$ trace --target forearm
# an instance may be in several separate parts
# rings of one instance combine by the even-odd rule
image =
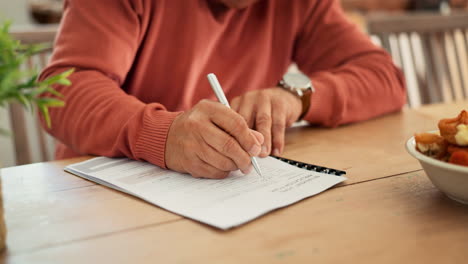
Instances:
[[[297,62],[300,69],[311,78],[317,92],[311,96],[311,106],[305,119],[313,123],[331,127],[347,123],[369,119],[387,113],[400,109],[404,104],[406,100],[405,84],[403,74],[393,63],[392,59],[387,52],[373,44],[367,36],[346,19],[337,0],[320,0],[310,12],[303,31],[298,36],[297,44],[293,59]]]
[[[52,128],[48,131],[77,153],[108,156],[113,157],[124,156],[139,160],[146,160],[161,167],[165,167],[164,153],[167,134],[170,126],[177,113],[168,112],[162,105],[157,103],[147,104],[128,94],[122,88],[135,62],[135,58],[145,32],[146,24],[141,18],[149,9],[144,9],[142,1],[132,0],[65,0],[64,5],[64,14],[54,48],[54,52],[49,65],[40,76],[43,79],[70,68],[75,68],[75,73],[70,76],[71,87],[56,87],[64,96],[66,107],[51,109]]]
[[[165,167],[164,154],[168,130],[177,113],[168,112],[162,105],[157,103],[145,104],[134,97],[127,94],[120,88],[118,84],[102,73],[97,71],[78,69],[70,78],[73,84],[69,87],[56,87],[64,96],[66,107],[51,109],[52,127],[48,130],[51,134],[77,152],[84,154],[100,155],[112,157],[119,157],[123,156],[139,160],[146,160],[161,167]],[[60,68],[48,68],[41,76],[42,79],[64,70]]]
[[[309,74],[316,89],[316,93],[311,97],[311,106],[305,118],[309,122],[331,127],[353,122],[365,120],[387,113],[399,110],[405,104],[406,100],[405,84],[403,74],[392,62],[390,57],[383,52],[375,51],[368,54],[364,54],[341,66],[325,71]]]

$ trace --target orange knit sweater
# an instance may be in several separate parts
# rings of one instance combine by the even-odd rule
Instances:
[[[293,61],[312,79],[316,92],[312,98],[310,110],[304,119],[319,125],[331,126],[363,120],[400,109],[405,101],[405,87],[402,74],[394,65],[388,54],[371,43],[369,39],[345,18],[338,2],[334,0],[260,0],[246,9],[215,12],[205,0],[66,0],[63,18],[50,65],[41,74],[42,79],[73,67],[77,71],[71,76],[72,86],[56,88],[65,96],[66,107],[51,109],[52,127],[49,132],[62,142],[57,149],[57,158],[66,158],[78,155],[89,154],[117,157],[125,156],[134,159],[147,161],[165,168],[164,152],[168,130],[177,113],[188,109],[204,98],[216,99],[206,79],[208,73],[213,72],[217,74],[229,100],[250,90],[274,87]]]

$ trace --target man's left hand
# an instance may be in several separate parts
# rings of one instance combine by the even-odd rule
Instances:
[[[285,90],[277,87],[267,89],[250,91],[241,96],[234,98],[231,103],[231,107],[242,116],[245,118],[249,127],[258,131],[264,136],[264,143],[262,147],[262,151],[259,157],[265,157],[271,154],[278,156],[283,152],[285,139],[285,130],[298,120],[302,111],[302,103],[300,98]]]

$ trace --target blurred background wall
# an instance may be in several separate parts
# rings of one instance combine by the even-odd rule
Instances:
[[[15,25],[30,25],[39,22],[56,22],[63,0],[2,0],[0,3],[0,20],[11,19]],[[442,0],[340,0],[345,10],[349,13],[351,17],[355,17],[356,13],[365,14],[371,12],[400,12],[418,9],[425,9],[436,8]],[[447,4],[454,8],[463,9],[468,8],[468,0],[446,0]],[[33,13],[36,17],[32,18]]]
[[[28,0],[0,0],[0,21],[7,19],[14,21],[15,25],[26,25],[32,23],[28,10]]]

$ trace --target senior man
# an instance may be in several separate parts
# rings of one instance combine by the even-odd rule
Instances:
[[[65,96],[66,106],[50,110],[53,127],[48,131],[60,141],[56,155],[58,159],[89,154],[145,160],[161,167],[190,174],[196,177],[225,178],[231,171],[239,169],[245,173],[251,171],[250,156],[280,155],[284,148],[285,129],[298,120],[306,120],[313,124],[331,127],[364,120],[400,109],[405,102],[405,87],[402,74],[385,51],[371,43],[368,37],[345,18],[338,1],[333,0],[81,0],[65,0],[64,15],[50,64],[42,73],[41,78],[75,67],[75,72],[71,77],[72,87],[56,87]],[[217,102],[206,78],[209,72],[216,73],[233,108],[229,109]],[[303,74],[285,74],[292,62],[296,63]]]

